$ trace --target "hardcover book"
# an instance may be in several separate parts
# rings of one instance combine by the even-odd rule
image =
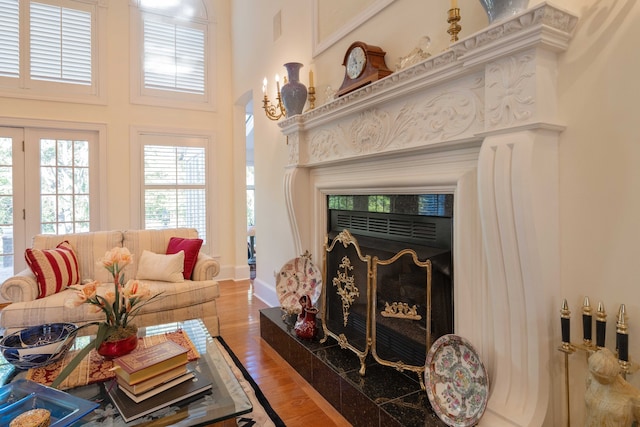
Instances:
[[[108,393],[112,402],[119,412],[126,423],[182,401],[209,391],[212,387],[212,382],[204,373],[194,370],[193,372],[194,378],[187,380],[149,398],[138,403],[135,402],[128,396],[113,382],[108,390]]]
[[[129,384],[133,385],[149,379],[156,375],[160,374],[177,367],[181,365],[185,365],[188,361],[187,349],[172,341],[167,341],[148,347],[140,351],[131,353],[121,357],[114,359],[114,366],[116,375],[120,377]]]
[[[188,372],[178,377],[168,381],[155,387],[148,391],[143,393],[135,394],[129,391],[125,388],[119,385],[119,388],[132,400],[137,403],[139,403],[175,386],[181,383],[194,378],[194,374],[192,372]]]
[[[133,394],[142,394],[156,387],[181,376],[182,376],[188,372],[187,365],[180,365],[178,367],[157,375],[149,379],[133,385],[128,384],[124,379],[117,375],[115,377],[119,386]]]

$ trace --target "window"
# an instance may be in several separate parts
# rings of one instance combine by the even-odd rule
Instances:
[[[40,162],[40,197],[41,233],[48,234],[64,234],[90,231],[90,207],[89,144],[89,140],[55,139],[44,138],[39,140]]]
[[[91,16],[90,12],[31,2],[30,15],[30,34],[31,38],[30,59],[30,77],[35,80],[45,80],[75,84],[90,85],[92,80],[91,57]]]
[[[104,40],[104,25],[98,25],[105,20],[103,8],[98,6],[99,0],[44,0],[38,1],[0,0],[0,95],[44,99],[52,99],[66,101],[103,102],[98,67],[104,67],[104,49],[100,49],[100,40]]]
[[[186,0],[179,2],[161,2],[149,0],[136,0],[131,14],[132,54],[131,99],[136,103],[200,109],[213,109],[210,84],[213,71],[213,25],[209,21],[207,9],[203,0]]]
[[[132,179],[136,180],[138,172],[140,181],[140,193],[131,192],[134,199],[133,210],[139,209],[141,228],[150,229],[159,229],[181,227],[195,228],[206,246],[209,235],[208,230],[208,215],[210,211],[207,180],[209,145],[210,138],[206,136],[175,135],[140,131],[133,137],[138,143],[132,154],[132,166],[140,164],[139,172],[132,170]]]
[[[205,32],[200,29],[180,26],[153,15],[144,14],[143,20],[144,32],[144,88],[190,93],[204,95],[204,40]]]
[[[0,127],[0,281],[25,267],[23,254],[34,234],[56,234],[89,231],[101,228],[100,217],[101,195],[99,179],[101,141],[104,137],[104,128],[86,130],[19,127],[20,121],[15,122],[13,127]],[[56,126],[51,122],[41,122],[45,125]]]

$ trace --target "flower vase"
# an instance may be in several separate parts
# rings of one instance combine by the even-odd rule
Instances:
[[[121,333],[126,330],[120,330],[116,333],[108,337],[98,346],[97,351],[100,355],[108,359],[116,358],[132,352],[136,348],[138,343],[137,328],[133,328],[131,329],[126,329],[127,333]]]
[[[527,9],[529,0],[480,0],[481,4],[488,16],[490,25],[492,23],[509,17]]]
[[[299,80],[299,72],[303,64],[293,62],[284,64],[284,67],[287,69],[288,79],[287,83],[282,86],[281,91],[281,96],[286,112],[286,117],[291,117],[302,113],[307,97],[307,88]]]

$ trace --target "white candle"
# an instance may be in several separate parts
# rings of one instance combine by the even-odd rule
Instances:
[[[280,90],[279,81],[279,75],[277,74],[276,73],[275,78],[277,90],[278,94]]]
[[[309,87],[313,87],[314,86],[313,77],[313,72],[311,69],[309,72]]]
[[[262,88],[263,95],[266,95],[267,87],[267,79],[268,78],[264,77]]]

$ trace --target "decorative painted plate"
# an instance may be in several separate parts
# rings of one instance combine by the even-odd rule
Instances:
[[[477,424],[485,411],[487,405],[489,388],[488,377],[484,366],[472,345],[465,338],[452,334],[441,337],[434,343],[427,354],[425,372],[425,387],[432,407],[441,420],[451,427],[469,427]]]
[[[322,274],[308,256],[301,256],[287,262],[282,268],[278,274],[276,285],[276,292],[282,308],[288,314],[298,314],[302,311],[300,302],[299,301],[301,296],[306,295],[310,297],[311,303],[315,306],[320,296],[322,288]]]

